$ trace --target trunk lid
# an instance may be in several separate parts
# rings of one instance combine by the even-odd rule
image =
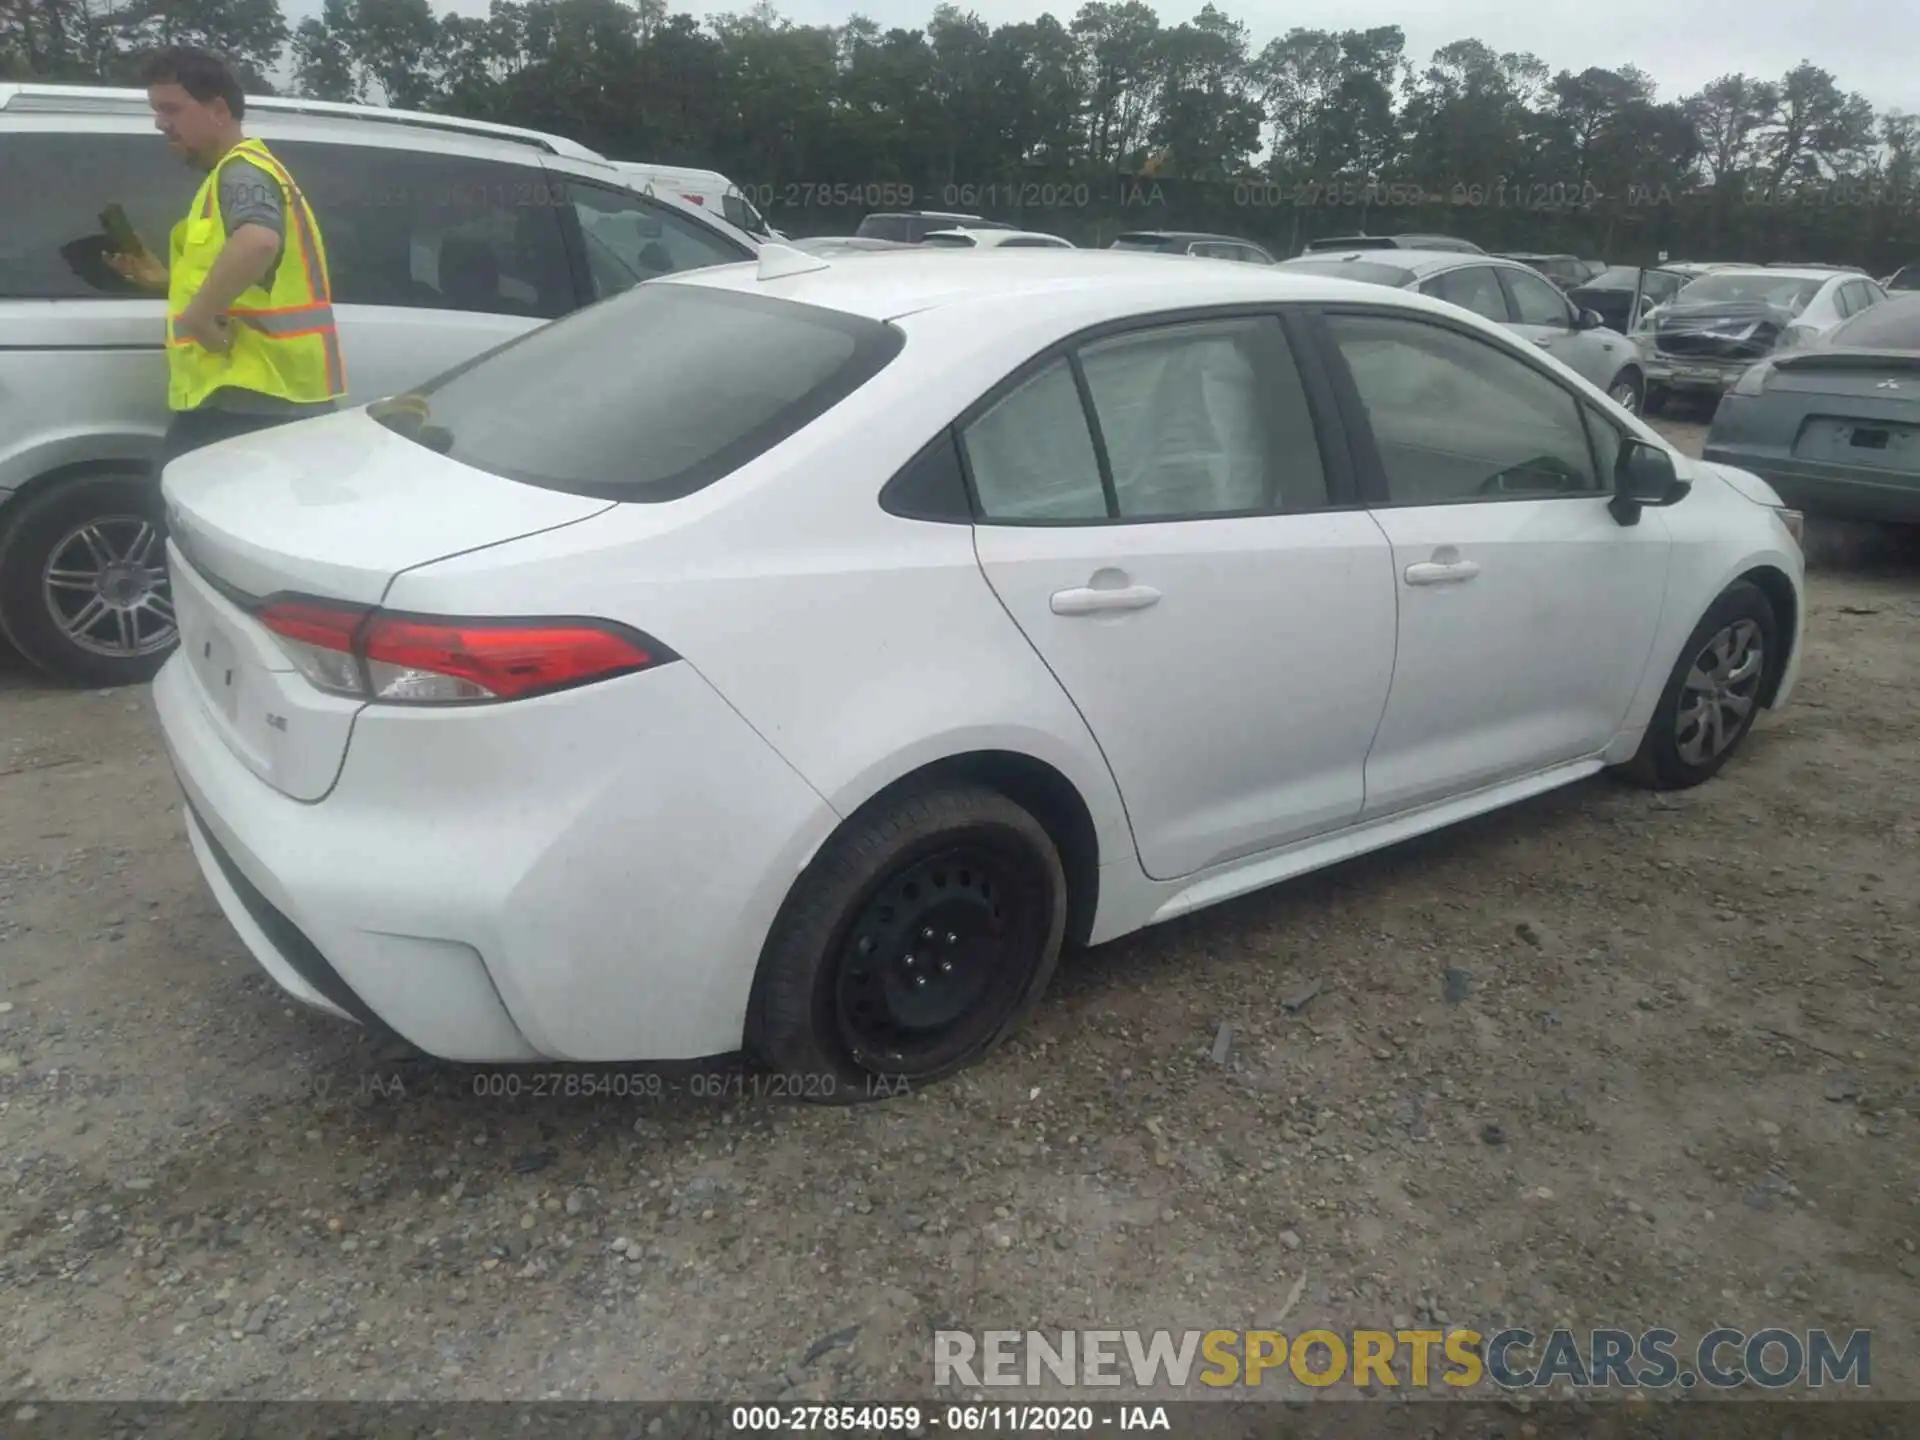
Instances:
[[[1760,359],[1770,353],[1793,316],[1785,309],[1760,302],[1732,301],[1685,304],[1671,301],[1656,323],[1655,340],[1656,351],[1676,356],[1727,359]]]
[[[163,479],[180,650],[172,662],[190,673],[205,719],[238,758],[263,780],[296,800],[319,801],[331,789],[345,754],[359,700],[326,694],[308,683],[253,612],[254,602],[281,591],[362,605],[378,605],[396,574],[413,567],[588,519],[614,503],[525,485],[462,466],[386,428],[356,410],[269,430],[190,453],[168,466]]]

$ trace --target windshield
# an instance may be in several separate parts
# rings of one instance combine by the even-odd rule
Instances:
[[[960,248],[972,248],[976,243],[972,237],[959,234],[937,232],[926,235],[921,243],[926,246]]]
[[[1639,272],[1635,267],[1621,266],[1611,266],[1584,284],[1589,288],[1602,289],[1632,290],[1636,285]],[[1649,275],[1649,284],[1655,277]]]
[[[763,296],[662,281],[637,287],[489,350],[406,395],[371,405],[368,415],[408,439],[478,470],[543,488],[622,501],[665,501],[685,496],[736,470],[826,413],[885,366],[902,346],[900,333],[879,321]]]
[[[1676,295],[1674,303],[1684,305],[1699,303],[1761,303],[1797,313],[1818,293],[1825,281],[1757,272],[1720,273],[1703,276],[1687,285]]]
[[[1910,294],[1888,300],[1854,316],[1828,333],[1828,346],[1842,347],[1920,351],[1920,294]]]
[[[1404,287],[1412,278],[1411,272],[1403,268],[1379,262],[1335,260],[1309,260],[1297,259],[1285,262],[1281,268],[1289,271],[1398,287]]]
[[[730,223],[751,234],[766,234],[771,230],[764,218],[754,205],[741,193],[734,191],[723,196],[723,214]]]

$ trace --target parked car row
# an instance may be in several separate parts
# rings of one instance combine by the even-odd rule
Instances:
[[[1640,353],[1624,333],[1606,327],[1600,314],[1580,308],[1529,265],[1501,257],[1453,251],[1384,248],[1346,252],[1314,251],[1280,264],[1283,271],[1373,283],[1422,293],[1463,307],[1528,339],[1600,388],[1630,413],[1639,410],[1645,393],[1645,372]]]

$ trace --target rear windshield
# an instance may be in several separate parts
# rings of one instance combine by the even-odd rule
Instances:
[[[920,243],[925,246],[965,248],[976,246],[976,242],[969,236],[962,234],[935,232],[926,235]]]
[[[1281,268],[1289,271],[1398,287],[1405,286],[1412,277],[1412,272],[1402,267],[1371,261],[1296,259],[1285,262]]]
[[[1683,288],[1676,297],[1677,304],[1712,303],[1762,303],[1797,313],[1816,295],[1826,281],[1768,274],[1764,272],[1723,273],[1701,276]]]
[[[1827,345],[1839,347],[1920,351],[1920,294],[1893,297],[1864,311],[1845,321],[1828,334]]]
[[[903,344],[900,332],[878,321],[764,296],[670,282],[648,282],[490,350],[411,393],[371,406],[369,414],[396,432],[473,468],[543,488],[622,501],[659,502],[689,495],[747,463],[820,416],[885,367]]]
[[[1180,238],[1149,234],[1122,234],[1115,240],[1110,248],[1122,250],[1173,251],[1184,249],[1189,242]]]

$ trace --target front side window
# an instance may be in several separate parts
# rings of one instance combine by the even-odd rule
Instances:
[[[16,131],[0,135],[0,232],[0,299],[156,298],[164,292],[145,289],[117,273],[104,258],[125,244],[121,215],[148,254],[165,265],[173,226],[185,217],[203,177],[180,162],[159,135],[67,134]]]
[[[1438,324],[1380,316],[1330,315],[1328,323],[1364,409],[1379,455],[1390,505],[1421,505],[1600,493],[1603,489],[1575,397],[1530,365],[1490,343]]]
[[[1512,302],[1514,316],[1519,324],[1569,329],[1571,323],[1568,303],[1562,293],[1545,280],[1528,271],[1519,269],[1504,269],[1500,273]]]
[[[1428,284],[1427,293],[1499,323],[1507,323],[1511,317],[1506,298],[1491,266],[1468,266],[1444,273]]]
[[[1033,373],[964,429],[960,440],[983,518],[989,521],[1103,519],[1110,515],[1099,463],[1071,365],[1062,358]]]
[[[623,501],[663,501],[686,495],[736,470],[824,414],[887,365],[901,346],[900,332],[878,321],[762,296],[673,282],[641,286],[488,351],[397,401],[374,406],[374,417],[409,439],[479,470],[544,488]]]
[[[1168,326],[1132,332],[1086,345],[1080,355],[1100,434],[1107,453],[1120,518],[1160,519],[1281,510],[1318,510],[1328,505],[1327,485],[1305,391],[1278,319],[1269,316]]]

